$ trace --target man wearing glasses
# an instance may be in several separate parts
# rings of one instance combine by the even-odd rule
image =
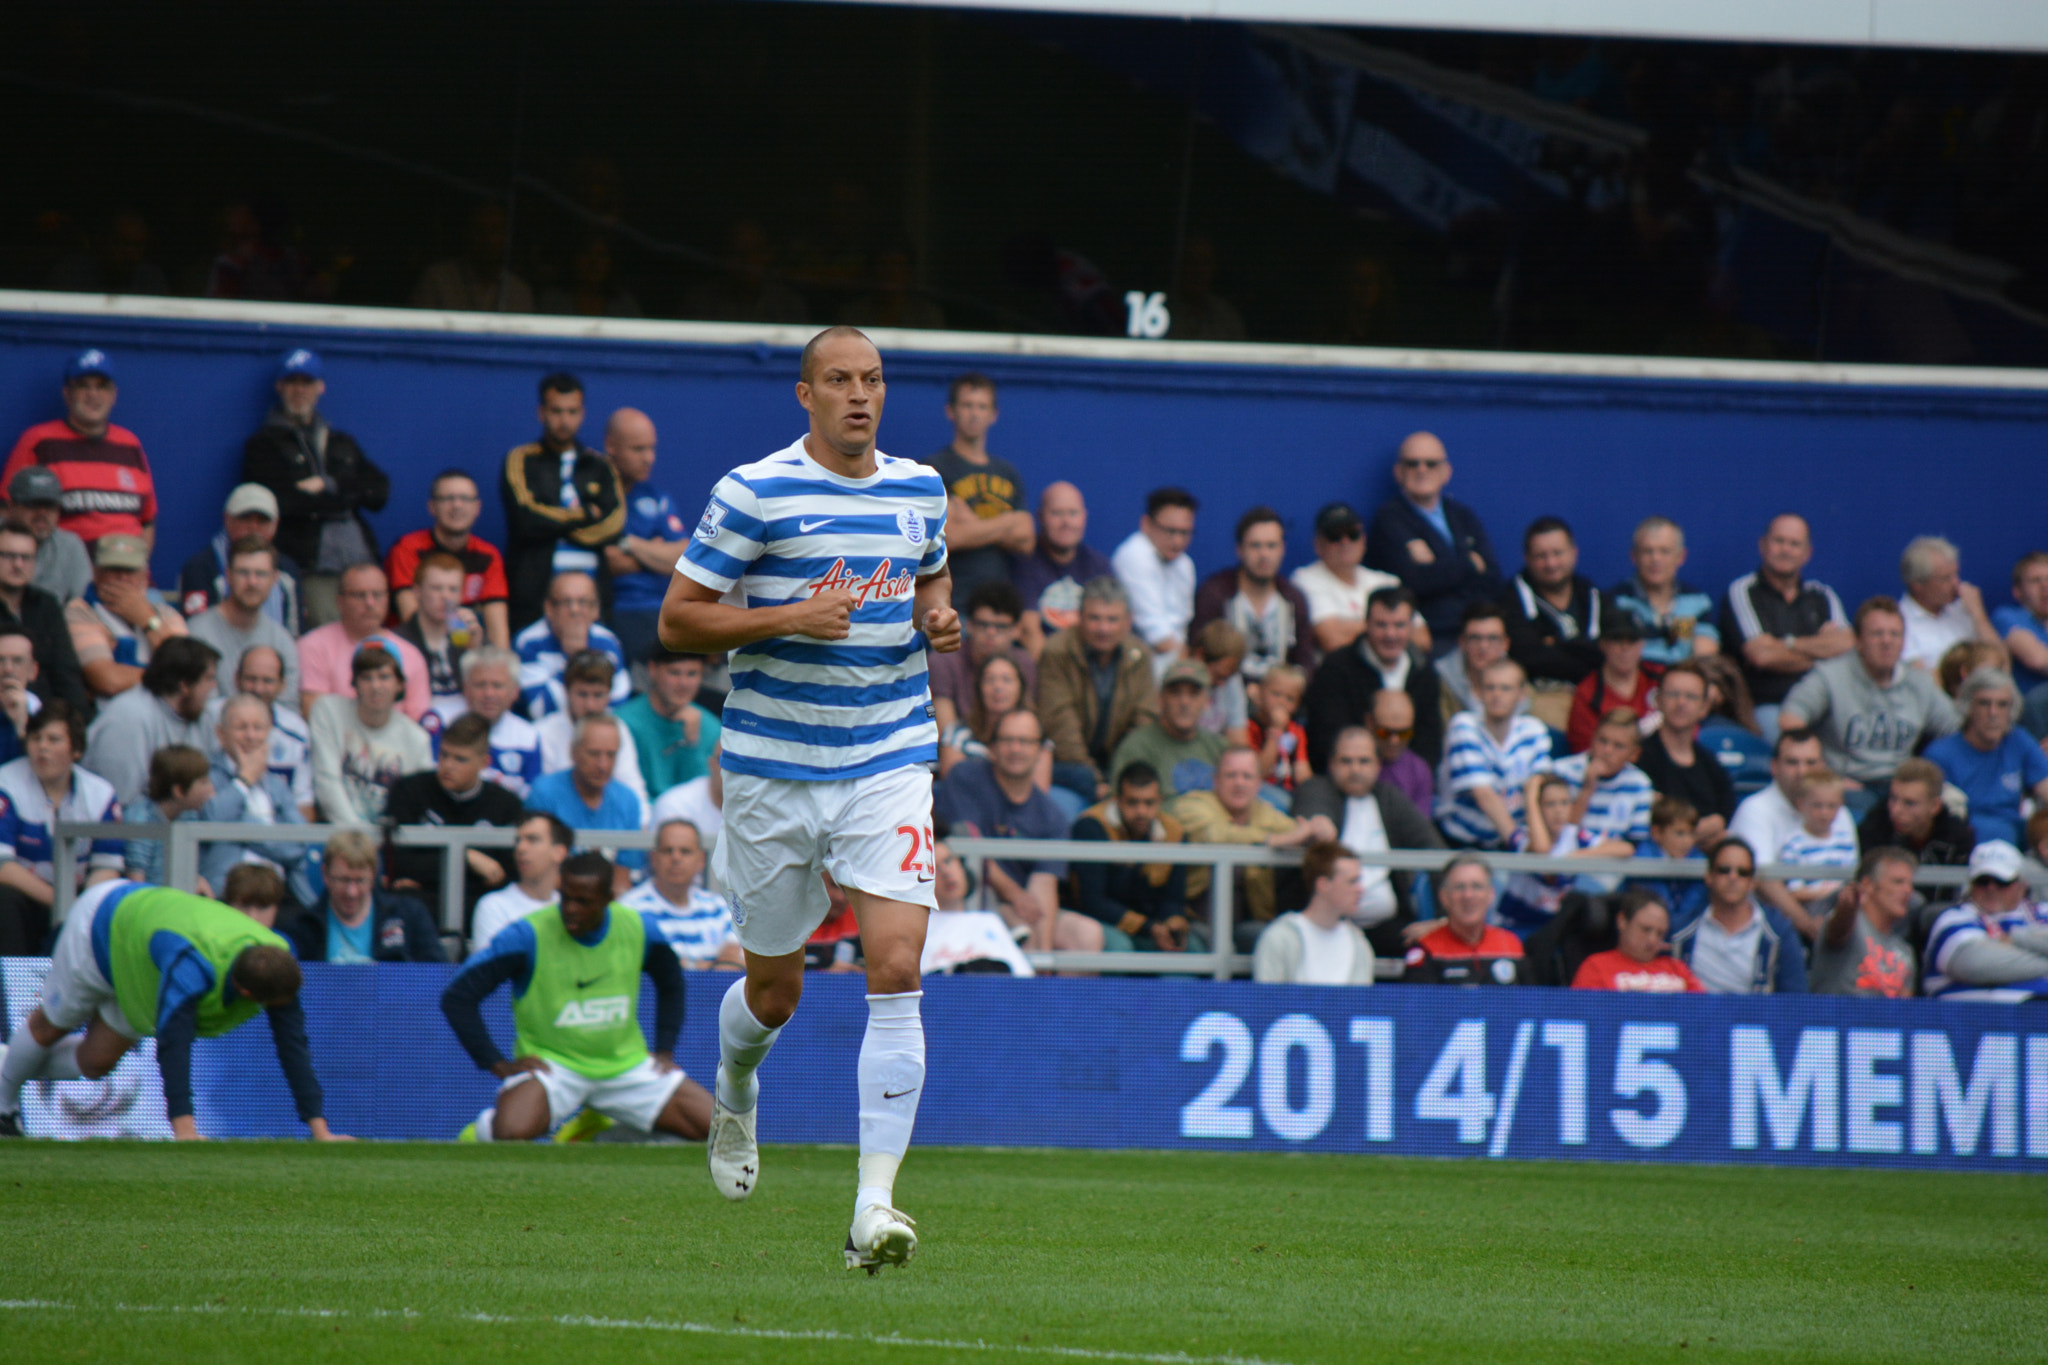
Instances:
[[[1927,939],[1925,995],[1993,1001],[2020,1001],[2048,993],[2048,911],[2030,900],[2019,850],[2003,840],[1990,840],[1976,846],[1969,863],[1970,881],[1965,898],[1936,919]]]
[[[614,665],[611,702],[616,705],[632,694],[629,667],[621,642],[613,632],[598,622],[599,598],[596,580],[588,573],[574,571],[557,574],[547,590],[543,617],[519,632],[513,645],[520,662],[521,708],[535,722],[568,705],[561,678],[569,658],[589,649],[610,657]]]
[[[502,648],[510,648],[507,600],[510,593],[501,551],[472,532],[481,510],[480,491],[474,479],[464,471],[450,469],[436,476],[430,488],[428,509],[433,525],[407,534],[393,545],[384,563],[399,622],[411,621],[418,608],[415,584],[420,560],[437,550],[455,556],[465,572],[459,605],[475,609],[482,623],[486,642]]]
[[[1403,441],[1393,468],[1399,494],[1381,504],[1374,517],[1367,542],[1366,562],[1371,568],[1390,573],[1417,595],[1421,616],[1436,641],[1453,640],[1466,605],[1498,597],[1501,586],[1500,564],[1483,525],[1472,508],[1442,495],[1453,474],[1443,442],[1430,432],[1415,432]]]
[[[62,697],[85,715],[89,708],[83,674],[67,625],[64,606],[49,593],[32,585],[37,547],[33,532],[16,518],[0,523],[0,624],[18,626],[29,639],[39,674],[31,679],[31,691],[43,702]]]
[[[1193,535],[1198,502],[1182,488],[1158,488],[1149,495],[1140,526],[1110,557],[1117,577],[1129,596],[1134,632],[1150,650],[1154,679],[1163,678],[1168,667],[1183,654],[1187,629],[1194,613],[1195,569],[1187,550]]]
[[[1788,919],[1755,896],[1757,857],[1750,845],[1740,837],[1729,837],[1714,845],[1708,856],[1707,902],[1688,917],[1682,912],[1671,936],[1671,953],[1689,967],[1709,993],[1738,994],[1806,993],[1807,977],[1803,947]]]

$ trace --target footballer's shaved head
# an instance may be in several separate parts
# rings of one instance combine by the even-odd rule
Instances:
[[[800,359],[800,381],[807,383],[814,382],[818,351],[825,343],[842,338],[857,339],[879,352],[870,339],[858,328],[848,325],[836,325],[822,331],[809,340],[803,349]]]

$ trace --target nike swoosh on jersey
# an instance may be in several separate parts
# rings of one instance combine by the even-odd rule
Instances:
[[[575,989],[579,990],[586,989],[591,986],[598,983],[602,978],[600,977],[587,980],[579,980],[575,982]]]
[[[800,533],[808,534],[817,528],[825,525],[836,519],[831,516],[814,521],[808,520],[800,520],[799,525]]]

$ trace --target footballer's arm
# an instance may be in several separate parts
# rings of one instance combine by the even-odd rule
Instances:
[[[837,588],[796,602],[771,607],[739,607],[721,601],[723,592],[674,572],[660,613],[659,632],[663,645],[673,652],[724,653],[769,638],[799,635],[826,640],[846,639],[854,600],[852,592]]]

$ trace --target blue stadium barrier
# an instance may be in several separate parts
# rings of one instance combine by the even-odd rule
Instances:
[[[927,1144],[1383,1153],[1445,1157],[1626,1160],[2048,1172],[2048,1012],[2040,1007],[1827,997],[1731,998],[1523,989],[1277,987],[1183,980],[928,978],[924,1007],[931,1069],[916,1136]],[[454,969],[430,966],[339,967],[311,964],[304,995],[313,1049],[336,1130],[364,1137],[448,1139],[490,1101],[496,1083],[473,1067],[438,1013],[438,994]],[[765,1067],[761,1137],[770,1142],[852,1143],[857,1137],[853,1064],[865,1025],[864,985],[857,975],[811,975],[802,1007]],[[201,1129],[217,1136],[302,1135],[261,1022],[196,1049],[195,1092]],[[680,1061],[700,1079],[714,1070],[716,1004],[733,976],[691,973]],[[123,1131],[85,1121],[114,1108],[161,1113],[146,1056],[124,1062],[122,1092],[73,1101],[82,1132]],[[25,1014],[44,964],[21,958],[5,962],[10,1022]],[[500,1043],[510,1044],[510,1014],[501,991],[486,1008]],[[52,1132],[45,1098],[31,1095],[30,1130]]]
[[[990,444],[1021,467],[1032,498],[1052,479],[1075,480],[1090,499],[1089,542],[1107,553],[1135,528],[1148,489],[1183,482],[1204,500],[1191,553],[1204,574],[1233,563],[1231,523],[1252,504],[1274,505],[1289,523],[1288,566],[1307,562],[1315,509],[1340,497],[1368,512],[1390,493],[1393,451],[1406,432],[1429,427],[1446,438],[1457,472],[1450,492],[1480,512],[1510,573],[1520,564],[1520,532],[1539,513],[1565,516],[1582,542],[1581,570],[1603,588],[1625,575],[1632,526],[1653,511],[1683,522],[1692,554],[1683,577],[1713,593],[1755,566],[1755,546],[1770,514],[1791,508],[1812,521],[1817,554],[1809,572],[1851,605],[1872,592],[1898,593],[1897,556],[1915,534],[1944,533],[1964,549],[1964,573],[2000,606],[2014,560],[2042,544],[2034,522],[1997,497],[2035,487],[2048,389],[2012,372],[1972,387],[1903,368],[1878,380],[1836,368],[1706,366],[1717,378],[1646,377],[1654,362],[1586,358],[1563,365],[1580,373],[1530,373],[1544,358],[1500,357],[1501,373],[1421,353],[1387,353],[1407,368],[1247,363],[1229,348],[1201,352],[1235,358],[1197,364],[1142,350],[1094,356],[1060,338],[945,337],[958,351],[891,349],[883,449],[916,457],[951,438],[941,410],[948,379],[972,368],[1000,382],[1002,417]],[[289,346],[314,346],[326,359],[329,417],[355,434],[393,479],[391,505],[371,519],[383,545],[424,523],[428,479],[443,466],[471,469],[488,501],[478,532],[503,546],[496,484],[506,450],[537,436],[536,383],[545,372],[568,367],[588,384],[587,441],[601,442],[603,416],[623,404],[646,409],[663,434],[655,480],[693,515],[725,469],[784,447],[804,430],[793,396],[794,346],[710,341],[744,329],[516,318],[525,336],[440,331],[447,319],[385,310],[311,309],[184,300],[137,303],[184,316],[115,316],[85,296],[0,296],[0,436],[61,415],[57,392],[64,358],[85,343],[108,347],[121,367],[117,421],[138,431],[167,492],[153,565],[161,584],[217,530],[245,438],[263,419],[276,360]],[[1244,352],[1282,359],[1308,353],[1275,346]],[[352,325],[308,326],[307,315],[355,320]]]

